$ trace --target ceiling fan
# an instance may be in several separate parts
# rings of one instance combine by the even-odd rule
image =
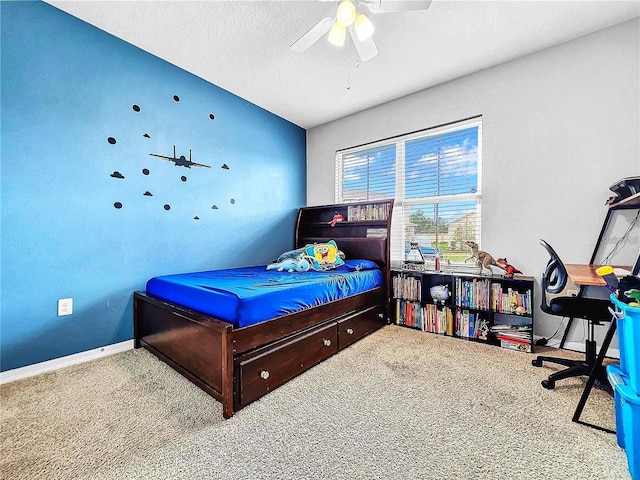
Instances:
[[[344,46],[347,30],[362,62],[367,61],[378,55],[378,51],[372,37],[374,26],[367,16],[359,11],[358,7],[367,7],[371,13],[387,13],[417,10],[426,10],[431,4],[432,0],[341,0],[337,8],[335,16],[324,18],[290,46],[291,50],[302,53],[329,31],[328,41],[337,46]],[[334,0],[319,0],[323,1],[336,1]]]

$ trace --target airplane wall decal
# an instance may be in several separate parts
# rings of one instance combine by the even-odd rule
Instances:
[[[164,156],[164,155],[150,153],[151,156],[154,156],[173,162],[175,166],[182,166],[190,169],[192,167],[201,167],[212,168],[208,165],[202,164],[191,161],[192,153],[191,149],[189,149],[189,160],[183,155],[176,157],[176,147],[174,144],[173,149],[173,157]]]

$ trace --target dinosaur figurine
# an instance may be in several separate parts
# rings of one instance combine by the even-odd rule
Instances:
[[[514,265],[509,264],[507,259],[506,257],[504,258],[498,258],[496,261],[499,267],[505,270],[505,276],[508,278],[513,278],[514,274],[518,274],[516,273],[522,274],[522,272],[513,266]]]
[[[472,259],[476,258],[476,264],[480,270],[479,272],[481,276],[484,268],[489,270],[493,277],[493,271],[491,268],[492,265],[501,268],[491,255],[489,253],[479,250],[476,243],[471,241],[467,241],[466,244],[470,247],[472,255],[464,261],[465,262]]]
[[[636,306],[640,305],[640,290],[636,289],[631,289],[624,292],[624,293],[626,297],[636,301],[634,301],[628,304],[631,306]]]

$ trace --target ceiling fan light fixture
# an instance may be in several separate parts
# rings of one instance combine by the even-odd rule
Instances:
[[[341,47],[344,45],[346,37],[346,28],[338,22],[335,22],[332,27],[329,33],[328,37],[328,41],[332,44],[336,46]]]
[[[356,9],[353,3],[349,0],[343,0],[339,5],[337,11],[336,17],[339,24],[343,27],[347,27],[351,25],[354,21],[356,17]]]
[[[359,14],[355,21],[355,28],[357,36],[360,41],[364,41],[370,38],[374,32],[375,28],[373,24],[367,16],[363,14]]]

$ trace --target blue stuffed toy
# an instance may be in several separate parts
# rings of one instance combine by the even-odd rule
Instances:
[[[291,258],[278,262],[267,265],[266,270],[276,270],[281,272],[285,270],[289,272],[307,272],[310,268],[310,263],[304,257],[300,257],[296,259],[291,259]]]

